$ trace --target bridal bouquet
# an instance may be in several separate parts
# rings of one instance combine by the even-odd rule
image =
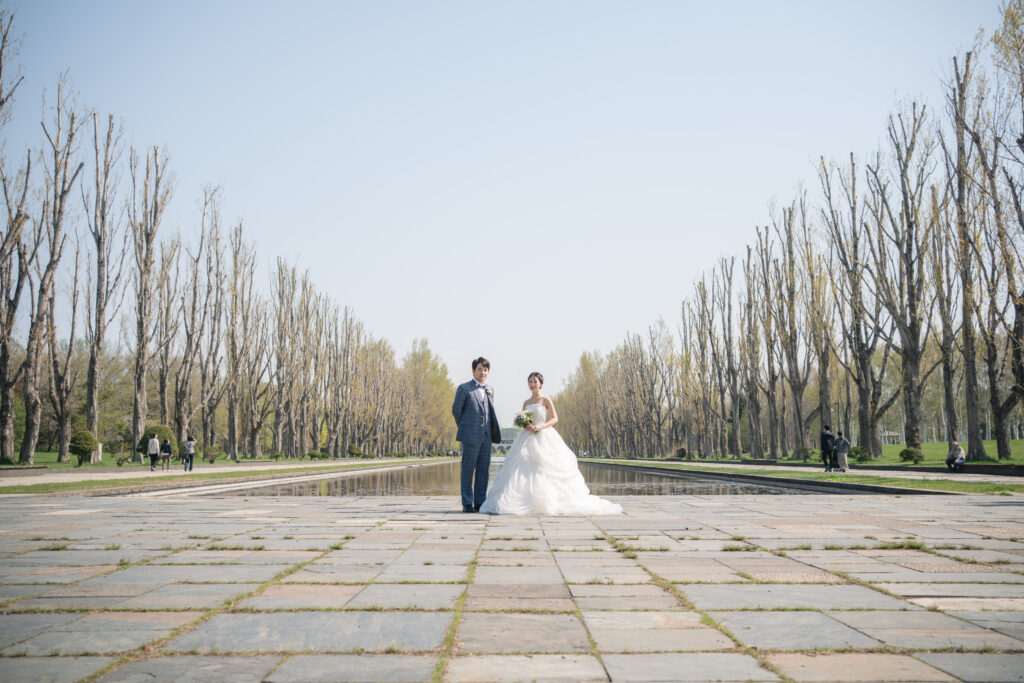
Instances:
[[[533,413],[526,411],[521,412],[516,412],[513,422],[516,428],[522,429],[531,424],[533,420]]]

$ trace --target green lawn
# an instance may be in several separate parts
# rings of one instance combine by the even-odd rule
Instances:
[[[29,494],[139,486],[168,483],[181,484],[199,481],[215,482],[221,480],[228,480],[245,477],[286,474],[314,474],[332,471],[354,470],[377,467],[382,464],[369,461],[361,461],[302,468],[282,467],[271,469],[240,469],[234,472],[225,472],[205,473],[198,471],[188,474],[181,474],[162,476],[158,478],[128,478],[25,485],[0,486],[0,494]],[[415,462],[421,463],[448,460],[445,458],[416,458]],[[398,462],[390,464],[401,465],[405,463]]]
[[[1011,456],[1009,460],[998,461],[995,440],[985,440],[984,444],[988,458],[980,462],[1011,464],[1024,464],[1024,440],[1010,440]],[[921,449],[925,459],[919,466],[945,466],[944,462],[948,449],[946,442],[925,442]],[[899,453],[905,448],[905,444],[896,444],[892,445],[883,445],[883,456],[864,464],[873,465],[896,465],[907,466],[911,463],[899,460]],[[819,462],[818,455],[808,462]],[[744,459],[748,458],[750,454],[744,453]],[[966,449],[966,442],[962,442],[962,446]]]
[[[79,469],[77,456],[72,455],[69,462],[61,463],[57,461],[58,456],[57,452],[45,452],[37,451],[34,455],[34,465],[45,465],[50,469],[61,469],[66,468]],[[116,454],[106,452],[103,457],[103,462],[95,464],[85,464],[80,469],[116,467]],[[149,460],[147,457],[143,463],[127,462],[122,466],[126,468],[149,467]],[[224,457],[216,461],[217,465],[230,464],[232,461]],[[207,462],[198,457],[195,463],[196,467]],[[172,466],[176,465],[180,466],[180,461],[176,457],[172,462]],[[289,462],[289,460],[282,458],[280,462]],[[241,462],[253,462],[246,458]],[[2,466],[11,466],[8,462]]]
[[[761,469],[755,466],[739,471],[735,468],[692,465],[675,462],[651,461],[620,461],[614,464],[648,466],[697,472],[712,472],[730,474],[754,474],[767,477],[816,481],[856,483],[919,489],[967,493],[998,493],[1009,492],[1024,493],[1024,484],[1013,484],[969,482],[953,478],[937,480],[926,480],[908,479],[871,475],[860,475],[852,472],[844,473],[827,473],[819,470],[797,471],[784,471]],[[586,459],[590,462],[599,463],[608,461],[598,459]]]

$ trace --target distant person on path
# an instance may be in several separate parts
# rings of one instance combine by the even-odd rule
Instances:
[[[834,470],[834,435],[832,434],[830,425],[825,425],[820,436],[820,445],[821,457],[824,464],[826,473]]]
[[[165,438],[163,442],[160,446],[160,452],[161,470],[170,470],[170,462],[172,455],[172,448],[169,439]]]
[[[195,448],[196,442],[191,434],[188,434],[187,438],[183,445],[184,450],[182,459],[183,461],[184,471],[189,472],[193,470],[194,459],[195,455]]]
[[[962,471],[966,459],[965,454],[959,442],[954,440],[945,459],[945,463],[950,472],[958,472]]]
[[[478,512],[485,499],[488,482],[492,443],[500,443],[501,435],[493,403],[493,389],[485,384],[490,370],[489,361],[481,356],[472,361],[473,379],[460,385],[457,389],[452,408],[452,413],[457,426],[457,439],[462,445],[461,482],[461,499],[463,512]]]
[[[151,471],[155,471],[158,458],[159,458],[160,448],[160,443],[156,433],[153,433],[152,436],[147,445],[147,453],[151,462]]]
[[[847,457],[851,447],[849,442],[844,436],[843,431],[838,431],[833,446],[834,457],[839,472],[846,472],[848,469],[848,459]]]

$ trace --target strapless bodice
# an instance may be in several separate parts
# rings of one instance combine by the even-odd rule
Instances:
[[[533,404],[526,406],[525,410],[533,414],[534,415],[533,424],[540,424],[546,421],[547,417],[545,405],[539,403],[537,404]]]

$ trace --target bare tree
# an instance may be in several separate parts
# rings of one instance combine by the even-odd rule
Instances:
[[[167,157],[157,146],[148,150],[140,178],[139,157],[133,148],[130,152],[130,172],[132,187],[132,199],[128,205],[129,223],[132,233],[135,268],[133,274],[136,315],[134,390],[132,421],[132,448],[136,447],[142,437],[147,413],[147,394],[146,379],[149,362],[149,346],[152,334],[153,267],[155,254],[156,235],[172,191],[171,180],[167,174]]]
[[[56,103],[51,124],[43,123],[43,129],[47,142],[44,157],[44,177],[46,183],[41,217],[37,225],[43,236],[41,240],[46,246],[45,263],[39,262],[33,306],[29,322],[29,330],[22,376],[23,388],[22,393],[25,410],[25,429],[20,450],[19,462],[31,465],[34,461],[34,452],[38,441],[41,411],[39,380],[48,307],[66,238],[65,223],[69,199],[75,183],[84,166],[81,162],[75,165],[73,160],[80,124],[72,102],[68,100],[66,83],[63,76],[58,82]]]
[[[801,192],[800,199],[782,210],[781,222],[773,219],[774,228],[782,249],[780,256],[774,263],[775,297],[771,304],[777,307],[776,325],[775,329],[786,364],[786,379],[793,402],[793,423],[796,448],[808,447],[803,400],[810,375],[811,365],[804,333],[807,328],[806,312],[801,305],[802,301],[800,275],[797,270],[800,260],[796,245],[796,222],[798,217],[806,232],[807,211],[805,194]]]
[[[955,277],[955,256],[951,253],[953,241],[950,237],[953,229],[948,210],[937,198],[933,198],[933,210],[941,211],[940,221],[931,241],[931,259],[933,284],[936,294],[936,305],[940,326],[936,336],[942,372],[944,427],[948,447],[959,438],[959,425],[956,394],[954,387],[956,368],[956,341],[960,326],[957,322],[957,287],[962,280]]]
[[[871,295],[866,283],[866,263],[868,256],[863,230],[864,214],[857,188],[857,171],[855,159],[851,153],[848,168],[840,172],[822,159],[819,165],[819,176],[825,203],[821,211],[822,219],[831,236],[830,243],[838,267],[830,272],[834,276],[833,289],[837,295],[837,303],[841,308],[840,325],[848,354],[838,358],[856,386],[858,399],[858,445],[868,450],[873,458],[882,456],[881,440],[878,431],[878,422],[900,395],[898,390],[883,399],[884,379],[891,353],[892,323],[885,320],[880,300]],[[875,361],[881,344],[881,360],[876,369]]]
[[[20,382],[23,366],[14,361],[14,343],[12,336],[25,287],[29,280],[34,253],[34,245],[30,245],[24,229],[29,220],[26,205],[30,184],[32,160],[32,150],[26,150],[24,165],[11,169],[5,156],[0,153],[0,178],[6,209],[0,243],[0,461],[14,462],[15,387]],[[11,34],[14,14],[0,7],[0,128],[10,121],[14,94],[22,81],[20,76],[11,78],[12,60],[17,54],[19,43]]]
[[[51,290],[47,304],[46,323],[47,327],[46,336],[48,344],[51,371],[49,375],[49,398],[57,425],[58,437],[58,462],[68,462],[72,422],[76,406],[71,396],[78,383],[78,369],[71,364],[75,349],[77,315],[78,311],[80,249],[76,249],[70,295],[70,327],[67,342],[62,349],[58,339],[55,310],[56,294]]]
[[[884,166],[880,159],[866,169],[871,200],[868,205],[871,224],[866,232],[871,256],[868,267],[875,294],[887,309],[899,335],[899,344],[893,347],[901,359],[905,441],[907,446],[920,449],[922,443],[921,426],[922,422],[921,403],[922,386],[933,368],[922,371],[924,346],[930,330],[931,294],[927,277],[927,258],[935,214],[926,207],[930,180],[933,170],[932,152],[934,145],[925,132],[926,108],[913,102],[909,108],[890,117],[888,131],[891,156],[891,169]],[[896,186],[895,195],[889,188],[893,181]]]
[[[177,305],[180,294],[181,256],[181,237],[176,234],[168,241],[161,242],[159,246],[160,253],[154,292],[155,319],[152,336],[152,354],[156,359],[157,386],[160,416],[160,424],[169,425],[171,420],[170,399],[170,387],[176,342],[181,323]]]
[[[255,247],[245,241],[241,221],[232,232],[230,240],[231,258],[231,276],[228,282],[229,291],[228,318],[226,326],[226,372],[227,428],[225,448],[228,457],[237,460],[239,452],[239,413],[245,379],[242,374],[245,360],[250,354],[250,346],[256,342],[257,313],[260,303],[254,290],[255,280]]]
[[[201,345],[210,310],[210,300],[213,295],[205,280],[204,253],[219,233],[219,188],[209,187],[203,188],[203,198],[199,241],[194,251],[185,247],[185,267],[186,279],[178,300],[177,314],[181,323],[182,339],[174,385],[174,428],[179,442],[183,441],[190,427],[190,421],[193,413],[192,398],[193,373],[198,362]]]
[[[947,86],[946,107],[952,123],[955,149],[950,149],[944,138],[940,138],[946,164],[950,198],[955,211],[956,245],[956,261],[965,320],[969,320],[975,308],[975,260],[979,244],[978,229],[973,213],[972,196],[977,183],[972,176],[973,159],[967,119],[972,75],[972,53],[967,51],[962,70],[957,58],[953,58],[953,82]],[[980,408],[977,366],[977,340],[973,324],[965,324],[960,326],[964,380],[964,394],[968,441],[967,455],[972,459],[986,458],[980,423]],[[955,435],[947,438],[954,440],[959,438]]]
[[[99,440],[99,374],[107,328],[120,307],[124,293],[123,280],[125,259],[128,251],[127,231],[125,224],[116,213],[118,178],[116,168],[122,154],[121,138],[124,124],[116,124],[113,115],[108,115],[105,132],[101,137],[98,115],[92,114],[93,138],[93,185],[91,193],[83,191],[83,203],[90,233],[95,247],[93,299],[87,297],[88,307],[86,319],[89,350],[86,393],[86,428]],[[100,458],[98,450],[92,455],[91,462],[98,462]]]

